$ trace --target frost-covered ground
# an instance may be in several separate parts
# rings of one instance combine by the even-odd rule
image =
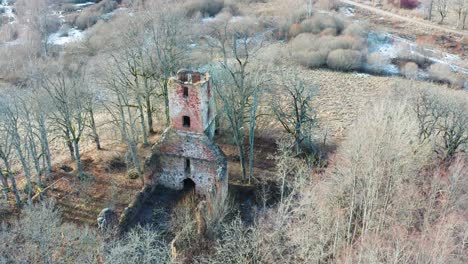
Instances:
[[[64,45],[73,42],[79,41],[83,39],[85,35],[84,32],[74,28],[71,28],[66,31],[61,31],[51,34],[48,38],[48,42],[49,44],[60,45]]]
[[[7,0],[1,0],[0,7],[1,8],[4,10],[4,13],[1,15],[7,17],[11,20],[10,21],[9,23],[15,23],[16,21],[16,16],[13,11],[13,6],[9,4],[9,1]]]
[[[62,25],[58,32],[52,33],[48,38],[48,43],[52,45],[59,45],[59,46],[83,40],[86,33],[83,31],[76,28],[71,28],[66,24],[65,17],[61,11],[55,11],[56,14],[61,20]],[[96,2],[88,1],[89,2],[75,4],[74,6],[77,8],[77,12],[81,12],[85,8],[96,4]]]
[[[369,32],[367,41],[369,54],[370,53],[376,52],[390,59],[396,59],[401,51],[408,52],[416,56],[420,56],[424,57],[429,61],[433,63],[439,63],[448,65],[454,72],[457,72],[468,76],[468,69],[461,66],[463,61],[459,56],[434,49],[423,47],[409,40],[388,33],[376,32]],[[386,67],[386,74],[399,74],[398,66],[391,64]]]
[[[88,2],[75,4],[74,6],[78,8],[82,8],[90,6],[95,4],[95,2],[92,2],[90,1]]]

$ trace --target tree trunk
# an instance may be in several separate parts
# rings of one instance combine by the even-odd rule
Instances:
[[[33,138],[30,138],[29,141],[30,150],[32,158],[33,158],[34,166],[36,172],[38,184],[39,186],[43,187],[42,176],[41,168],[40,163],[40,157],[39,157],[36,145],[36,143]]]
[[[242,136],[239,136],[236,140],[238,149],[240,165],[241,166],[242,178],[244,181],[246,177],[246,175],[245,160],[243,144]]]
[[[11,187],[11,191],[15,197],[16,204],[17,206],[21,205],[21,199],[18,193],[18,189],[16,186],[16,182],[15,177],[11,172],[10,162],[9,162],[7,157],[6,157],[4,152],[0,150],[0,154],[1,154],[0,158],[2,159],[4,164],[5,164],[6,172],[8,176],[9,179],[10,177]]]
[[[170,125],[170,121],[169,104],[168,86],[168,82],[169,81],[165,80],[163,82],[163,91],[165,106],[166,125],[166,127],[169,127]]]
[[[439,23],[442,24],[444,23],[445,16],[441,13],[441,19]]]
[[[433,4],[433,0],[432,0],[429,2],[428,11],[428,20],[430,21],[432,20]]]
[[[11,172],[11,168],[8,160],[4,157],[1,158],[3,159],[7,172],[7,174],[10,180],[11,186],[11,190],[15,197],[15,201],[17,206],[18,206],[21,204],[21,200],[19,195],[16,183],[16,181],[13,174]]]
[[[142,127],[143,140],[143,144],[146,146],[148,146],[149,145],[146,128],[146,124],[145,122],[143,106],[141,97],[138,93],[137,98],[137,100],[139,113],[140,123]]]
[[[82,166],[80,153],[79,146],[79,140],[73,140],[74,147],[76,160],[77,172],[79,177],[81,177],[83,173],[83,169]]]
[[[2,169],[1,167],[0,170],[0,179],[2,183],[3,187],[4,198],[7,202],[8,200],[9,186],[8,181],[6,175],[3,174]]]
[[[18,156],[22,165],[25,176],[27,183],[27,184],[28,204],[31,205],[32,203],[31,196],[32,198],[32,191],[31,176],[30,169],[25,156],[24,155],[18,138],[18,142],[15,145],[15,147],[17,151]]]
[[[130,140],[128,143],[131,152],[132,158],[132,160],[137,171],[139,175],[142,182],[142,186],[144,186],[144,179],[143,174],[140,163],[138,155],[138,151],[136,142],[134,140]]]
[[[148,130],[149,134],[155,134],[155,131],[153,125],[152,111],[151,94],[148,92],[147,93],[145,98],[146,108],[147,122],[148,126]],[[148,79],[146,78],[144,79],[145,87],[145,91],[149,91],[148,83]]]
[[[468,11],[463,14],[462,25],[462,30],[464,30],[466,26],[466,20],[468,16]]]
[[[98,150],[102,150],[99,134],[98,134],[95,120],[94,113],[93,109],[92,108],[89,110],[90,118],[90,123],[93,135],[93,138],[95,142],[96,148]]]
[[[68,137],[67,139],[67,144],[69,151],[71,161],[75,161],[76,159],[75,155],[75,151],[74,149],[72,139],[71,141]]]
[[[253,176],[254,154],[254,141],[255,137],[256,117],[256,113],[258,105],[258,95],[256,91],[254,94],[254,99],[253,104],[251,110],[250,121],[249,142],[249,177],[248,181],[250,185],[251,181],[251,180]]]
[[[45,177],[45,181],[49,178],[52,171],[51,158],[50,150],[48,140],[48,136],[46,127],[44,122],[40,122],[39,128],[40,130],[41,144],[42,154],[44,158],[47,165],[47,167]]]

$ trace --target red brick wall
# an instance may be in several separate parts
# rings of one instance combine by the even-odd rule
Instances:
[[[200,133],[204,132],[202,116],[202,110],[200,96],[201,96],[199,87],[188,84],[183,84],[175,83],[170,88],[169,94],[170,108],[171,122],[171,126],[178,130],[195,132]],[[183,126],[183,116],[187,116],[190,117],[190,127],[188,128]],[[188,88],[188,97],[186,98],[184,97],[183,90],[184,86]]]

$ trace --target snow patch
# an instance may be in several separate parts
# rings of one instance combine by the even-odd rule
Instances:
[[[59,45],[63,45],[74,42],[79,41],[83,39],[85,35],[84,32],[81,31],[75,28],[72,28],[65,32],[61,31],[51,34],[48,38],[48,43],[50,44]]]
[[[2,16],[8,17],[10,21],[9,20],[9,24],[15,23],[16,21],[16,16],[13,11],[13,6],[10,5],[8,0],[2,0],[0,4],[0,6],[4,11],[4,13],[2,14],[0,14]]]
[[[410,40],[399,37],[391,34],[385,33],[370,32],[368,35],[367,41],[369,53],[376,52],[390,59],[394,59],[398,57],[398,54],[401,50],[406,49],[411,53],[415,55],[425,57],[429,61],[433,63],[439,63],[448,65],[453,71],[468,75],[468,69],[464,68],[460,66],[462,61],[460,57],[456,55],[428,48],[423,47]],[[392,64],[385,67],[385,72],[389,74],[400,74],[397,66]]]
[[[95,2],[87,2],[83,3],[75,4],[74,6],[78,8],[82,8],[90,6],[96,4]]]

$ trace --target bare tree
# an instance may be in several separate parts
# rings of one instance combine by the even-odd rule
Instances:
[[[93,138],[97,150],[102,150],[101,142],[99,134],[97,130],[96,118],[96,114],[99,109],[99,107],[103,100],[103,94],[99,92],[94,85],[90,83],[85,83],[83,89],[83,98],[85,111],[88,113],[88,118],[87,125],[91,130],[91,137]]]
[[[11,137],[8,132],[6,127],[4,125],[5,120],[3,114],[0,118],[1,122],[2,120],[2,125],[0,125],[0,159],[3,163],[3,166],[0,166],[0,170],[2,171],[2,177],[8,178],[10,181],[11,188],[6,181],[7,180],[3,181],[4,187],[6,182],[6,188],[11,191],[14,195],[17,207],[21,204],[21,199],[18,192],[15,176],[14,176],[11,165],[13,143],[12,145]]]
[[[253,103],[253,99],[258,95],[259,90],[264,84],[267,78],[267,74],[262,72],[263,68],[255,68],[251,63],[255,55],[264,43],[261,40],[255,39],[256,33],[254,26],[248,21],[244,23],[234,24],[230,22],[230,17],[227,17],[222,20],[211,25],[210,30],[210,36],[208,40],[209,45],[222,54],[223,58],[221,65],[217,68],[213,68],[213,81],[217,96],[221,100],[225,116],[228,120],[238,152],[241,167],[242,177],[246,179],[247,174],[245,161],[246,162],[244,150],[244,125],[249,123],[248,115],[251,115],[251,106],[258,107],[258,102]],[[255,122],[252,121],[249,133],[255,131]],[[252,109],[254,114],[256,109]],[[251,121],[256,120],[252,117]],[[249,164],[253,164],[252,160]]]
[[[123,71],[117,63],[113,67],[107,70],[106,76],[103,82],[103,86],[106,88],[108,97],[104,105],[111,116],[114,124],[119,128],[123,140],[127,145],[130,158],[130,162],[136,170],[142,180],[143,185],[144,183],[143,173],[138,153],[138,115],[134,108],[135,98],[133,95],[133,91],[128,84],[128,79],[123,75]]]
[[[16,8],[20,18],[24,21],[22,22],[29,27],[30,33],[33,37],[36,33],[37,34],[41,43],[42,51],[41,53],[46,56],[48,55],[49,51],[49,46],[48,39],[49,35],[57,30],[59,25],[58,18],[49,12],[50,10],[49,5],[51,4],[49,0],[16,0]]]
[[[435,140],[436,146],[435,151],[440,154],[444,161],[450,161],[458,151],[462,149],[468,142],[468,135],[467,131],[468,125],[468,105],[466,99],[462,96],[452,95],[448,92],[444,94],[440,93],[425,91],[421,91],[417,97],[414,109],[418,118],[419,130],[419,134],[422,141],[430,141]]]
[[[278,95],[272,101],[273,112],[287,133],[291,134],[295,139],[296,154],[300,154],[301,150],[300,146],[304,139],[307,139],[311,128],[316,122],[314,112],[310,104],[312,99],[315,94],[317,89],[315,85],[308,84],[296,74],[286,74],[283,75],[276,91],[278,91]],[[282,98],[285,100],[280,100],[277,98]]]
[[[29,161],[30,155],[28,145],[28,139],[24,132],[23,134],[22,119],[21,121],[22,115],[20,102],[20,98],[15,94],[7,96],[7,101],[2,106],[3,108],[1,112],[4,115],[5,129],[11,138],[12,146],[16,153],[16,156],[20,161],[26,180],[26,185],[28,201],[28,205],[32,203],[32,193],[31,170]]]
[[[463,30],[465,29],[466,21],[466,20],[468,16],[468,1],[464,0],[450,0],[453,2],[450,4],[452,9],[456,12],[457,16],[457,28],[459,28]]]
[[[25,135],[25,140],[26,150],[33,162],[33,166],[35,170],[37,179],[37,184],[42,188],[45,184],[42,179],[42,175],[41,158],[42,153],[40,153],[38,144],[39,145],[41,141],[36,129],[34,117],[34,113],[36,110],[33,102],[36,98],[33,98],[31,93],[27,92],[18,100],[20,111],[21,118],[20,118]]]
[[[439,14],[441,18],[439,22],[442,25],[445,19],[448,14],[449,9],[448,8],[449,4],[449,0],[435,0],[435,8],[436,10]]]
[[[46,94],[38,89],[34,91],[34,99],[30,98],[30,102],[32,107],[32,117],[35,122],[34,126],[38,135],[35,135],[39,138],[41,151],[40,155],[42,158],[43,167],[45,172],[45,180],[48,180],[52,171],[52,160],[51,153],[49,145],[49,137],[50,129],[49,125],[50,111],[51,109],[49,105],[50,103],[49,99]],[[29,96],[33,96],[31,92]]]
[[[186,55],[186,51],[189,41],[190,32],[186,30],[188,27],[182,11],[163,3],[154,3],[149,10],[152,11],[148,14],[149,20],[149,30],[151,38],[151,52],[152,56],[149,57],[151,69],[153,73],[153,78],[160,83],[161,92],[160,94],[164,98],[166,126],[170,126],[168,87],[168,79],[172,76],[185,64]]]
[[[79,177],[83,177],[83,169],[81,161],[81,154],[79,144],[86,126],[86,122],[88,115],[86,108],[85,101],[83,100],[84,94],[81,86],[84,82],[84,73],[80,72],[69,72],[62,71],[50,76],[45,76],[42,85],[43,89],[47,92],[51,99],[51,102],[54,107],[52,114],[52,118],[56,125],[60,130],[69,147],[71,157],[75,160]]]
[[[431,21],[432,19],[434,6],[434,2],[439,0],[424,0],[423,3],[426,7],[427,10],[426,19]]]

